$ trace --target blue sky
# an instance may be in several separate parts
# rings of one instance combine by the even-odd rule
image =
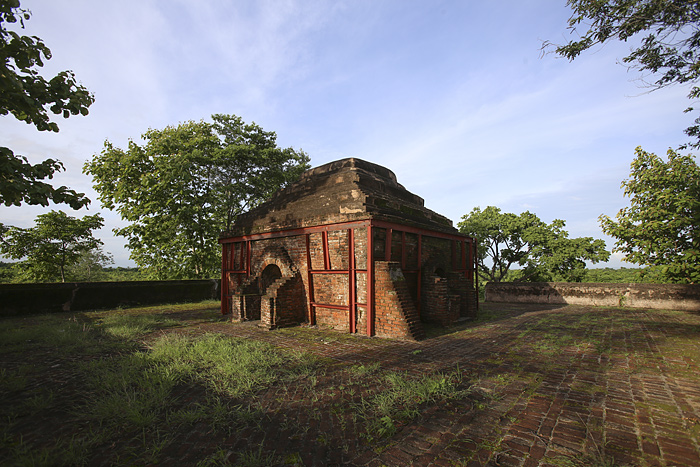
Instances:
[[[620,188],[638,145],[659,155],[687,141],[682,131],[693,119],[682,111],[688,104],[684,87],[669,88],[650,93],[641,85],[638,74],[619,64],[632,45],[623,43],[607,44],[571,62],[540,52],[544,40],[562,44],[572,37],[565,27],[570,13],[563,0],[455,1],[355,1],[236,0],[160,1],[22,0],[22,6],[33,11],[24,34],[41,36],[54,55],[41,72],[46,77],[69,68],[97,98],[87,117],[56,118],[61,133],[42,133],[7,116],[0,119],[0,137],[4,144],[36,163],[48,157],[62,160],[67,169],[52,181],[86,193],[93,200],[88,212],[59,207],[75,217],[100,212],[107,224],[98,234],[118,265],[132,265],[122,238],[115,238],[110,229],[124,225],[117,214],[101,208],[88,176],[82,174],[82,163],[101,151],[105,139],[122,148],[150,128],[161,128],[189,120],[208,119],[212,113],[235,114],[277,133],[279,145],[307,151],[314,167],[344,157],[358,157],[390,168],[407,189],[424,198],[427,207],[449,217],[455,224],[475,207],[497,206],[508,213],[529,210],[546,222],[564,218],[571,237],[589,236],[605,239],[610,249],[614,241],[602,234],[597,218],[602,214],[613,215],[628,203]],[[0,207],[0,222],[23,227],[33,226],[33,219],[51,207]],[[631,266],[615,254],[608,266]]]

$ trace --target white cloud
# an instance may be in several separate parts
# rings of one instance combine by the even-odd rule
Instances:
[[[83,161],[100,151],[105,138],[122,147],[149,129],[207,117],[213,113],[234,113],[277,132],[280,145],[305,148],[315,166],[342,157],[361,157],[386,166],[396,173],[400,183],[426,200],[426,206],[457,221],[475,206],[496,205],[510,211],[530,209],[544,219],[564,218],[573,236],[593,235],[598,214],[614,214],[624,203],[619,189],[637,145],[658,153],[684,142],[682,130],[692,120],[683,113],[686,91],[677,87],[640,97],[632,75],[614,62],[628,51],[629,44],[609,46],[570,63],[547,56],[539,59],[541,39],[565,39],[567,8],[544,1],[510,3],[442,1],[436,4],[362,1],[157,1],[25,0],[34,13],[29,32],[43,38],[55,54],[46,67],[47,74],[69,68],[98,98],[88,117],[59,120],[60,134],[44,134],[6,117],[0,120],[0,139],[35,163],[49,156],[64,161],[68,170],[56,176],[55,182],[87,193],[94,200],[90,212],[102,212],[108,224],[101,234],[119,264],[128,255],[109,231],[121,222],[115,214],[101,210],[89,178],[81,173]],[[2,223],[27,226],[42,208],[0,208]]]

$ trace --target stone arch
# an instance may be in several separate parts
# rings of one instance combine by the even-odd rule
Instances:
[[[279,246],[269,246],[263,250],[260,261],[252,266],[251,274],[255,276],[261,276],[263,272],[268,266],[273,265],[277,266],[279,268],[282,277],[291,277],[297,274],[298,270],[294,265],[287,251],[283,248]]]
[[[304,321],[306,316],[306,294],[301,274],[298,269],[293,263],[287,250],[281,245],[268,245],[261,253],[258,260],[251,266],[251,276],[256,277],[260,296],[260,326],[265,328],[270,329],[298,324]]]

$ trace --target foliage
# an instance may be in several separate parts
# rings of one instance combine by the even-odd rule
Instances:
[[[127,237],[132,259],[153,278],[201,278],[215,275],[220,263],[218,234],[230,228],[238,214],[262,202],[280,187],[296,179],[308,166],[308,156],[302,151],[277,147],[275,133],[265,131],[256,124],[245,124],[239,116],[217,114],[212,116],[213,123],[192,121],[160,130],[150,130],[142,136],[146,142],[142,147],[131,140],[128,148],[123,150],[106,141],[103,151],[85,164],[84,171],[93,177],[94,186],[104,206],[118,212],[130,225],[115,230],[115,234]]]
[[[14,267],[14,263],[8,263],[0,261],[0,283],[10,283],[15,282],[16,273]]]
[[[522,270],[519,280],[549,281],[556,277],[569,281],[580,281],[585,271],[585,261],[597,262],[608,260],[609,254],[602,240],[585,237],[570,239],[564,228],[565,224],[563,220],[555,219],[550,225],[543,222],[534,214],[527,211],[520,214],[504,213],[498,208],[490,206],[485,209],[475,208],[459,222],[459,228],[462,233],[476,237],[479,242],[477,249],[478,263],[478,270],[482,280],[497,282],[504,281],[511,267],[520,266]]]
[[[37,216],[36,224],[33,228],[24,229],[0,224],[0,252],[13,259],[27,258],[20,263],[23,272],[24,278],[36,281],[54,281],[58,279],[65,283],[67,267],[78,262],[83,253],[97,248],[103,242],[93,237],[92,231],[101,228],[104,220],[99,214],[78,219],[67,215],[59,210]]]
[[[670,282],[691,283],[700,283],[700,169],[691,155],[682,156],[669,148],[667,161],[638,147],[635,158],[631,165],[631,178],[622,182],[625,195],[630,197],[630,206],[620,210],[614,220],[604,214],[599,218],[603,231],[617,239],[614,250],[626,254],[625,260],[635,264],[655,266],[657,271]]]
[[[0,0],[0,91],[0,115],[12,115],[17,119],[33,125],[40,131],[59,131],[57,123],[50,121],[48,111],[66,118],[72,115],[87,115],[89,106],[94,102],[94,97],[81,85],[77,84],[71,71],[62,71],[48,81],[37,72],[51,56],[51,52],[41,39],[35,36],[27,37],[7,29],[9,24],[17,24],[24,29],[24,21],[30,19],[30,12],[21,8],[18,0]],[[63,169],[62,162],[50,159],[32,166],[24,156],[16,155],[8,148],[0,146],[0,203],[10,206],[25,203],[47,206],[50,201],[69,204],[73,209],[79,209],[90,202],[84,194],[73,191],[64,186],[57,188],[41,180],[52,178],[54,173]]]
[[[101,245],[96,247],[82,252],[75,262],[67,267],[67,276],[71,281],[88,282],[93,282],[102,280],[106,280],[107,275],[104,271],[104,267],[114,262],[112,254],[102,250]]]
[[[138,268],[124,267],[103,267],[102,272],[96,280],[101,281],[112,281],[116,282],[121,281],[138,281],[145,280],[142,273]]]
[[[696,83],[700,74],[700,9],[696,1],[676,0],[567,0],[573,12],[567,23],[571,32],[579,33],[579,38],[564,45],[555,46],[555,53],[572,60],[588,49],[615,39],[626,42],[639,41],[628,56],[623,58],[622,62],[646,75],[653,75],[655,80],[650,86],[654,89],[676,84]],[[699,140],[690,145],[700,148],[700,117],[693,126],[686,129],[686,134]],[[688,97],[695,100],[700,96],[700,87],[693,85]],[[545,42],[543,49],[551,47],[551,43]],[[581,34],[579,29],[587,30]],[[694,111],[692,107],[685,112]]]
[[[93,265],[93,269],[89,275],[89,279],[86,277],[85,270],[80,271],[74,270],[67,273],[67,280],[79,282],[83,281],[98,282],[140,281],[145,280],[138,268],[122,267],[106,267],[102,264],[97,270]],[[23,278],[21,263],[13,263],[0,261],[0,283],[14,283],[29,282],[30,278]],[[104,254],[111,258],[109,253]],[[74,268],[70,266],[69,270]]]
[[[645,282],[645,270],[640,268],[627,268],[623,267],[618,269],[608,268],[597,268],[587,269],[582,281],[583,282],[598,283],[638,283]]]

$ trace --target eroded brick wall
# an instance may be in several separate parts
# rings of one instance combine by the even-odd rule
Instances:
[[[241,305],[236,300],[237,293],[253,294],[258,276],[266,264],[285,262],[298,273],[299,288],[292,294],[288,294],[283,290],[278,291],[275,304],[270,310],[270,302],[261,297],[262,301],[259,306],[270,311],[281,310],[282,300],[286,300],[287,305],[295,310],[303,310],[303,322],[309,322],[309,278],[306,251],[306,235],[257,240],[251,243],[251,278],[246,278],[245,274],[231,274],[229,281],[229,290],[232,297],[232,310],[234,319],[241,315]],[[312,270],[325,270],[327,263],[332,271],[348,271],[350,263],[349,236],[347,229],[327,232],[327,259],[324,255],[323,233],[312,233],[309,237],[309,243]],[[350,293],[347,272],[311,274],[314,303],[341,306],[348,306]],[[332,327],[339,330],[348,331],[350,327],[348,311],[316,306],[314,316],[316,324]],[[355,269],[365,269],[367,262],[367,228],[357,228],[354,232]],[[355,288],[356,302],[367,303],[367,278],[365,272],[357,272],[355,276]],[[245,270],[247,266],[239,243],[235,243],[236,255],[233,265],[236,270]],[[356,317],[356,326],[361,333],[366,329],[366,309],[359,307]],[[268,322],[260,324],[273,328],[280,323],[275,324],[270,317]],[[253,316],[249,308],[244,316]],[[258,294],[265,292],[259,289]]]
[[[347,332],[354,323],[356,333],[367,334],[367,311],[365,306],[358,306],[352,323],[348,307],[351,298],[349,270],[353,264],[350,258],[350,234],[346,228],[334,231],[310,233],[308,238],[309,256],[307,260],[307,235],[303,235],[255,240],[250,245],[250,278],[240,273],[229,281],[234,320],[238,315],[244,319],[264,319],[266,326],[276,327],[275,320],[283,300],[293,309],[296,322],[309,322]],[[392,229],[390,252],[387,256],[387,229],[373,228],[373,237],[375,268],[375,313],[374,329],[377,335],[401,338],[421,334],[410,327],[421,319],[447,325],[465,316],[471,316],[476,304],[464,275],[453,271],[456,256],[452,240],[423,236],[419,246],[419,235]],[[367,228],[357,228],[353,232],[354,267],[359,271],[354,274],[355,303],[367,303]],[[266,297],[257,277],[269,263],[279,266],[284,276],[298,275],[299,291],[287,296],[280,290],[272,302]],[[261,301],[257,302],[236,299],[237,294],[255,294],[256,289]],[[242,254],[237,254],[233,266],[240,271],[248,267]],[[395,273],[397,267],[401,274],[390,280],[386,279],[389,269]],[[253,312],[253,306],[263,307],[262,314]],[[233,244],[237,251],[245,251],[241,244]],[[302,310],[303,319],[298,318],[296,310]],[[309,274],[307,263],[309,259],[313,273]],[[418,283],[420,276],[418,269],[422,269],[422,284]],[[417,306],[419,292],[421,296],[420,311]],[[310,299],[316,304],[310,308]]]
[[[454,323],[460,316],[460,302],[459,297],[450,293],[449,283],[447,278],[438,276],[429,272],[424,272],[422,284],[421,317],[422,321],[437,323],[441,325],[448,325]]]
[[[375,266],[375,331],[377,336],[401,339],[417,340],[424,338],[424,332],[414,302],[411,297],[399,263],[386,261],[376,261]]]
[[[571,283],[552,282],[548,283],[486,283],[486,302],[508,302],[558,304],[568,304],[666,309],[693,311],[700,311],[700,284],[642,284],[630,283],[626,284],[604,283]]]

